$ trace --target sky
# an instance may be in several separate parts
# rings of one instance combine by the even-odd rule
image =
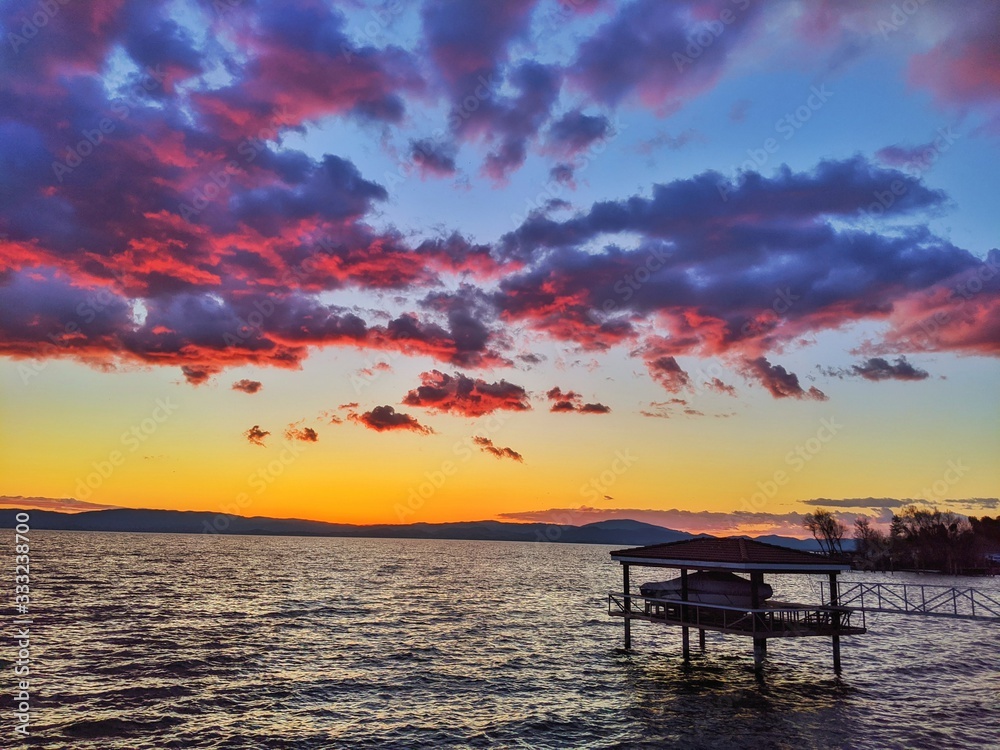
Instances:
[[[416,0],[408,1],[144,0],[103,2],[12,0],[0,17],[0,504],[75,511],[113,507],[179,509],[368,524],[495,519],[577,524],[626,517],[695,532],[803,535],[802,515],[818,507],[881,520],[911,501],[978,516],[1000,508],[1000,252],[996,233],[1000,171],[1000,6],[992,1],[734,0]]]

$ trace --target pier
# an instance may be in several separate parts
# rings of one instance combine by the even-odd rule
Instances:
[[[993,596],[975,588],[907,583],[880,583],[856,582],[840,588],[838,601],[842,605],[848,605],[865,612],[878,612],[990,621],[1000,620],[1000,597]],[[827,591],[825,583],[821,582],[821,599],[827,601]]]
[[[841,673],[840,637],[866,633],[863,611],[860,624],[855,618],[856,608],[845,606],[839,598],[837,576],[851,567],[847,562],[738,537],[704,538],[613,551],[610,556],[623,567],[623,592],[608,593],[609,615],[624,619],[624,650],[631,650],[631,627],[634,620],[681,627],[683,659],[690,661],[690,630],[698,630],[700,650],[705,650],[705,631],[711,631],[752,638],[755,668],[759,670],[766,656],[768,639],[819,636],[831,638],[834,671]],[[828,579],[827,603],[809,604],[775,601],[766,602],[771,588],[764,583],[764,574],[824,574]],[[673,583],[678,592],[676,596],[637,595],[630,590],[630,567],[652,567],[679,570],[680,578]],[[695,573],[713,572],[750,575],[734,581],[746,584],[747,600],[721,604],[727,597],[723,594],[715,596],[694,590],[689,584]]]

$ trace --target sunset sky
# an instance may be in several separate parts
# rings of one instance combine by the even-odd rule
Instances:
[[[0,16],[0,504],[75,510],[112,506],[200,510],[357,523],[538,519],[577,524],[623,516],[692,531],[801,534],[801,515],[818,506],[881,517],[911,499],[973,515],[996,514],[1000,492],[1000,241],[1000,4],[994,2],[677,0],[393,0],[378,3],[258,0],[12,1]]]

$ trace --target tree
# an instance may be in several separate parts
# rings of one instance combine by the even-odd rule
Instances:
[[[975,534],[984,540],[1000,544],[1000,515],[996,518],[991,518],[987,516],[979,518],[970,515],[969,520]]]
[[[854,523],[855,559],[858,566],[866,570],[885,570],[891,558],[891,547],[890,538],[887,534],[871,525],[871,520],[866,516],[858,516]]]
[[[831,555],[843,552],[841,541],[847,530],[846,526],[837,519],[832,512],[818,508],[815,512],[806,514],[803,521],[803,525],[815,538],[825,553]]]
[[[899,552],[905,560],[916,568],[934,569],[953,574],[965,568],[976,566],[979,562],[972,525],[966,517],[953,513],[940,511],[935,508],[925,509],[910,505],[894,516],[891,529],[893,548]]]

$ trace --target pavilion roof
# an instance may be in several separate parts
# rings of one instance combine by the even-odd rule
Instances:
[[[660,567],[796,573],[838,572],[850,569],[850,564],[840,559],[793,549],[740,537],[700,537],[688,540],[617,550],[610,553],[613,560],[626,564]]]

